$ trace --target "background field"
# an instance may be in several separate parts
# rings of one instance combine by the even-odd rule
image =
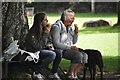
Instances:
[[[78,24],[79,28],[79,36],[78,41],[75,45],[81,48],[86,49],[96,49],[100,51],[101,51],[103,57],[104,63],[104,71],[112,71],[117,72],[119,71],[120,73],[119,61],[120,63],[120,57],[117,55],[120,55],[119,51],[120,49],[120,47],[117,45],[120,45],[119,38],[120,32],[120,28],[116,27],[112,27],[117,21],[117,15],[113,13],[111,14],[102,13],[101,15],[101,13],[97,14],[87,13],[76,13],[75,18],[74,24]],[[107,21],[111,24],[111,28],[110,26],[108,27],[98,27],[90,28],[82,27],[83,23],[90,20],[97,20],[99,19],[103,19]],[[56,20],[60,18],[60,13],[48,13],[47,12],[48,16],[49,23],[53,24]],[[62,68],[65,70],[67,70],[69,66],[67,66],[71,63],[67,60],[63,59],[61,63]],[[31,28],[31,26],[33,21],[33,17],[31,17],[33,16],[29,17],[29,22]]]
[[[99,13],[96,14],[92,13],[76,13],[75,18],[75,19],[74,23],[79,25],[79,29],[81,29],[84,22],[91,20],[94,20],[103,19],[109,22],[110,22],[111,25],[115,24],[117,21],[117,14],[113,13],[110,14],[106,13],[101,13],[103,14]],[[56,20],[60,19],[61,13],[47,13],[48,18],[49,22],[49,23],[53,24]],[[32,26],[33,18],[33,16],[29,16],[29,20],[30,28]]]

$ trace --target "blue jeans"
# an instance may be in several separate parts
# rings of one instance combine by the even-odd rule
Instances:
[[[46,68],[47,68],[49,64],[53,61],[54,61],[54,60],[56,57],[56,53],[54,51],[48,50],[41,50],[39,55],[40,57],[40,62],[36,63],[36,64],[35,68],[36,66],[35,71],[36,73],[40,73],[41,69]],[[42,62],[41,63],[41,61],[42,61]]]
[[[53,63],[52,73],[54,73],[52,74],[56,73],[60,63],[62,59],[62,51],[64,50],[56,49],[55,48],[56,56],[56,57]]]

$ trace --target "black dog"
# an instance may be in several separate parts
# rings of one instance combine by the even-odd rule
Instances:
[[[90,74],[90,80],[95,80],[96,68],[96,64],[99,68],[101,73],[100,78],[101,76],[100,80],[104,79],[103,78],[103,61],[102,57],[101,52],[97,50],[87,49],[84,50],[80,49],[83,51],[86,53],[87,53],[88,57],[88,63],[85,64],[84,72],[83,76],[83,80],[85,80],[86,75],[86,71],[88,67],[89,68]]]

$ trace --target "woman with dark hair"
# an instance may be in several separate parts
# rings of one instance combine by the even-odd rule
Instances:
[[[41,52],[39,53],[40,59],[42,59],[42,63],[39,63],[39,62],[35,64],[36,66],[34,69],[34,73],[33,75],[39,79],[37,80],[41,80],[40,73],[41,73],[41,69],[46,68],[47,68],[49,64],[53,61],[54,61],[54,60],[56,56],[56,54],[53,50],[52,52],[53,48],[49,47],[47,47],[47,45],[51,43],[50,39],[49,38],[49,30],[47,28],[48,26],[48,22],[46,14],[43,12],[39,13],[38,13],[34,16],[34,20],[33,25],[30,29],[26,37],[26,41],[25,46],[26,44],[26,50],[30,52],[34,52],[32,53],[39,51]],[[48,49],[49,48],[49,51]]]

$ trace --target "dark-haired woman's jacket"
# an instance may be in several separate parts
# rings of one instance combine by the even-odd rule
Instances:
[[[35,31],[31,29],[28,34],[27,34],[25,43],[26,47],[26,50],[31,52],[35,52],[41,50],[41,49],[45,49],[47,46],[47,45],[52,43],[52,41],[50,37],[50,34],[49,33],[45,33],[43,32],[40,36],[36,36]]]

